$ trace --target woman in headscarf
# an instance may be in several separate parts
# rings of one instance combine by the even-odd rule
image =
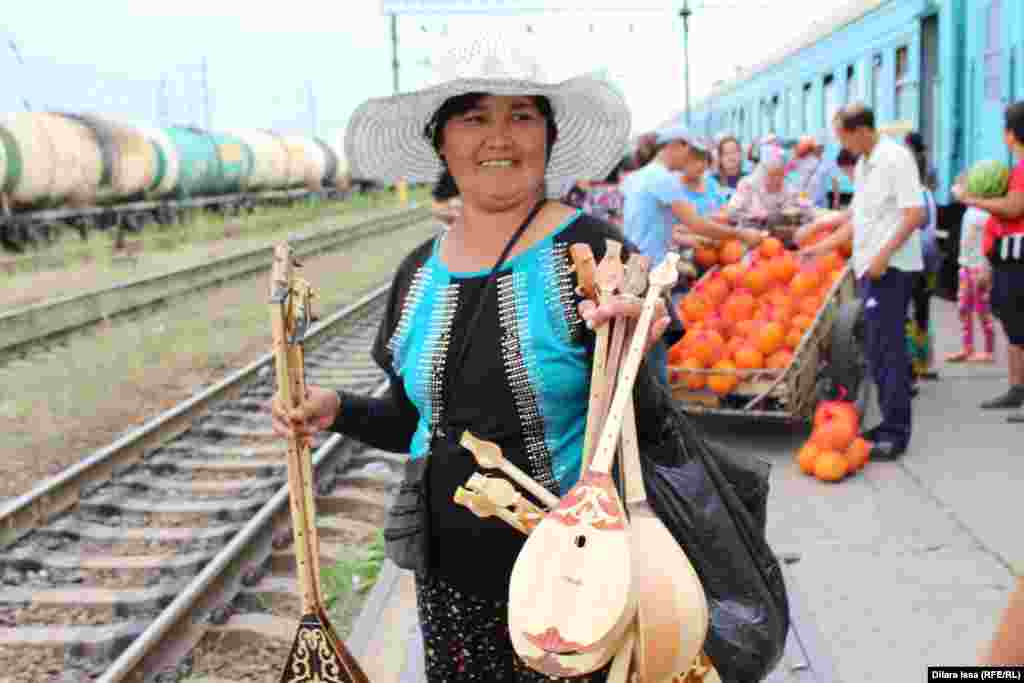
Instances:
[[[816,208],[828,208],[830,189],[833,196],[839,193],[838,167],[832,160],[825,158],[823,146],[815,136],[805,135],[800,138],[794,152],[794,159],[791,164],[792,187],[801,196],[807,198]],[[838,209],[838,201],[832,203],[832,209]]]
[[[788,209],[799,210],[802,223],[811,221],[814,216],[813,206],[808,202],[800,202],[796,192],[786,184],[786,160],[784,151],[778,145],[766,145],[761,148],[759,164],[751,175],[741,181],[727,207],[730,219],[735,222],[774,225],[781,223],[784,211]]]
[[[393,506],[385,534],[389,554],[426,525],[426,545],[407,564],[416,571],[416,591],[428,681],[555,681],[531,670],[515,655],[508,632],[508,593],[512,568],[526,537],[501,521],[480,518],[452,500],[456,490],[477,470],[476,462],[457,442],[465,429],[500,446],[506,458],[552,493],[562,497],[580,476],[595,329],[616,315],[639,316],[640,306],[620,300],[598,307],[579,298],[568,252],[573,243],[586,243],[600,262],[608,239],[624,240],[618,229],[555,200],[577,178],[603,178],[618,164],[630,129],[630,113],[617,91],[597,79],[580,77],[554,85],[537,81],[535,63],[486,42],[449,57],[453,77],[429,89],[366,102],[350,118],[345,151],[359,177],[406,177],[412,182],[451,177],[463,201],[462,215],[447,232],[417,247],[398,268],[372,355],[391,381],[382,399],[311,385],[304,405],[290,412],[273,403],[274,429],[279,435],[311,438],[319,430],[338,432],[385,451],[411,453],[404,486],[420,501],[412,512]],[[663,422],[674,408],[644,361],[637,384],[639,432],[645,448],[657,449],[666,437]],[[647,347],[658,342],[670,320],[663,304],[658,305]],[[603,681],[608,667],[574,681]]]

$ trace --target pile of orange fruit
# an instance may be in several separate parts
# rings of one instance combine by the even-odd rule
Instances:
[[[727,241],[716,249],[708,247],[697,250],[696,259],[710,262],[711,256],[700,251],[714,252],[715,265],[680,302],[678,311],[687,329],[686,335],[669,350],[668,361],[672,383],[693,391],[708,390],[722,396],[732,393],[742,380],[737,370],[783,370],[789,367],[797,350],[826,300],[827,294],[843,273],[847,260],[840,251],[827,252],[809,263],[802,263],[796,252],[787,250],[779,239],[768,238],[745,260],[747,248],[738,241]],[[697,372],[693,370],[721,370],[715,373]]]
[[[860,418],[855,407],[849,402],[840,400],[825,402],[819,405],[813,419],[813,429],[810,439],[796,452],[796,460],[802,472],[823,481],[837,482],[864,467],[870,458],[871,443],[859,437]]]

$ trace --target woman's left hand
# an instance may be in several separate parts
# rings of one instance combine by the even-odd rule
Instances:
[[[613,318],[621,316],[639,318],[642,310],[642,300],[633,301],[620,297],[613,297],[611,301],[599,306],[594,301],[587,299],[580,303],[579,312],[589,329],[596,330]],[[645,352],[650,350],[655,343],[660,340],[671,322],[664,300],[659,299],[656,305],[645,348]]]

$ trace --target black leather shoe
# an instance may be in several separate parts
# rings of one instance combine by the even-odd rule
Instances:
[[[1012,386],[1005,394],[985,402],[979,406],[983,409],[1014,409],[1024,406],[1024,387],[1016,386]]]
[[[873,445],[870,454],[870,460],[885,461],[891,461],[898,460],[905,452],[906,448],[899,448],[894,444],[890,442],[878,442]]]

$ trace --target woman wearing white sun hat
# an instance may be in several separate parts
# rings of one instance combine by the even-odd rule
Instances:
[[[525,537],[502,522],[480,518],[453,502],[454,492],[478,469],[474,460],[457,442],[465,429],[500,446],[505,457],[558,497],[566,494],[580,475],[594,343],[593,330],[617,315],[639,316],[639,305],[616,302],[598,308],[578,295],[567,249],[574,243],[587,243],[600,261],[607,239],[624,240],[619,229],[556,201],[577,178],[604,178],[620,159],[630,130],[630,113],[620,95],[600,79],[579,77],[552,84],[543,80],[535,62],[494,41],[480,41],[450,54],[441,66],[441,84],[420,91],[367,101],[352,115],[346,135],[346,151],[354,176],[384,181],[432,182],[454,180],[463,208],[446,232],[415,249],[399,266],[372,355],[391,380],[386,396],[375,399],[313,385],[300,409],[285,412],[275,400],[272,409],[275,431],[284,438],[294,433],[311,438],[319,429],[343,433],[378,449],[410,454],[403,483],[389,512],[385,533],[387,555],[401,567],[414,570],[427,681],[551,681],[523,664],[512,648],[507,622],[509,577]],[[702,440],[676,409],[645,361],[636,384],[638,429],[644,453],[679,452],[681,439]],[[660,304],[647,344],[657,344],[670,320]],[[606,668],[575,681],[603,681]],[[627,242],[622,253],[627,260],[633,250]]]

